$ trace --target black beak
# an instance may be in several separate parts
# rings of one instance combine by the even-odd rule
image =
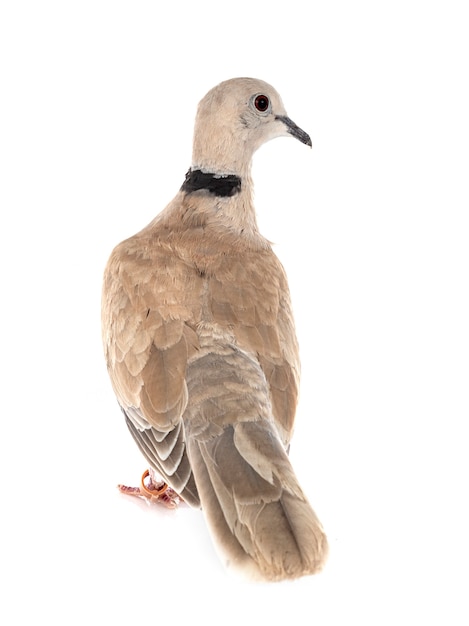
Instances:
[[[295,124],[289,117],[277,115],[275,118],[282,122],[286,125],[290,134],[299,140],[303,143],[311,147],[312,147],[312,142],[310,136],[304,131]]]

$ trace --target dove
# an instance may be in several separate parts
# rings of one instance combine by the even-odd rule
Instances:
[[[328,553],[328,542],[321,524],[299,484],[288,456],[297,406],[300,370],[299,353],[286,273],[268,241],[259,233],[253,201],[252,158],[258,148],[271,139],[287,135],[311,147],[311,138],[288,117],[278,92],[266,82],[251,78],[233,78],[213,87],[198,104],[193,139],[192,163],[175,198],[142,230],[114,247],[104,273],[102,304],[102,332],[105,357],[111,383],[131,434],[150,467],[190,506],[201,508],[216,547],[224,564],[253,580],[278,581],[314,574],[322,569]],[[146,530],[157,538],[157,527]]]

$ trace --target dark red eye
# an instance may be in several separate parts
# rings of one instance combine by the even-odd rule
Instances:
[[[269,105],[269,100],[267,96],[263,95],[258,95],[255,99],[254,103],[257,110],[261,112],[264,112],[268,109]]]

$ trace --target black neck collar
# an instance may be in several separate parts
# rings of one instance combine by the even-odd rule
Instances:
[[[180,190],[187,193],[191,193],[200,190],[205,190],[217,196],[224,197],[230,197],[240,192],[241,188],[241,178],[236,175],[218,175],[211,173],[206,173],[199,170],[193,170],[189,169],[187,173],[183,184]]]

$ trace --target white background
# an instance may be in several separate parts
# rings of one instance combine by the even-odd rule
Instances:
[[[465,2],[372,1],[274,2],[81,1],[4,2],[0,10],[0,154],[2,423],[0,449],[2,491],[0,620],[2,624],[177,624],[186,622],[210,624],[468,624],[468,446],[469,302],[468,296],[469,36]],[[148,223],[177,191],[190,164],[192,128],[197,101],[224,78],[248,75],[264,79],[279,89],[290,116],[313,137],[313,151],[288,138],[262,146],[254,161],[257,210],[262,231],[272,242],[289,275],[303,362],[302,394],[290,458],[331,539],[331,557],[322,575],[290,583],[253,586],[228,578],[214,553],[200,513],[183,508],[173,513],[119,495],[117,482],[137,483],[145,465],[127,431],[108,382],[100,343],[100,295],[102,270],[113,246]]]

